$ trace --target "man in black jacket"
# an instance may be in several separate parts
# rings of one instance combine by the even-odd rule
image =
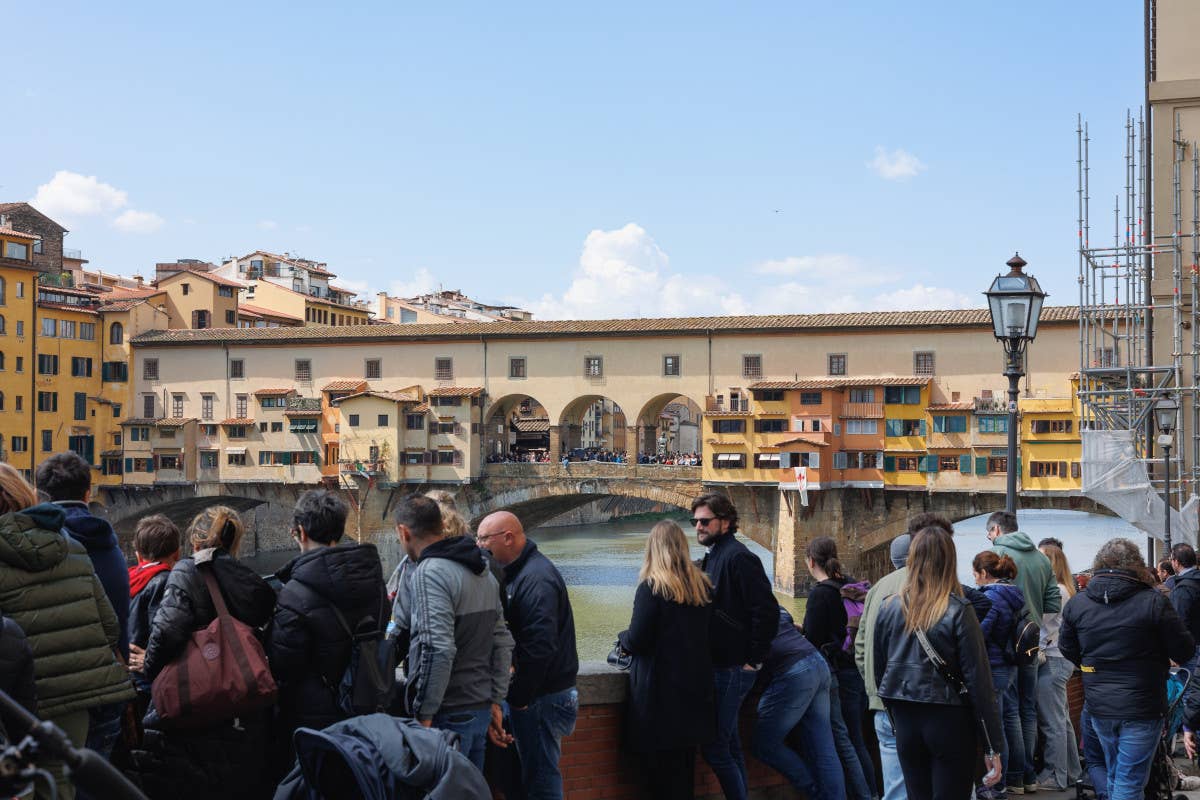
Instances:
[[[350,631],[375,628],[382,639],[390,614],[378,551],[373,544],[341,544],[348,511],[347,503],[334,492],[311,489],[300,496],[294,508],[292,534],[302,552],[276,573],[282,583],[267,644],[271,669],[279,685],[280,728],[278,737],[287,753],[279,753],[289,765],[292,734],[299,727],[322,729],[351,715],[339,705],[338,688],[353,653]]]
[[[738,516],[734,504],[725,495],[710,493],[696,498],[691,505],[692,525],[696,528],[698,542],[708,549],[701,565],[713,584],[713,628],[710,632],[717,716],[716,740],[702,748],[702,754],[719,780],[726,800],[744,800],[747,796],[746,767],[737,728],[738,712],[755,681],[777,630],[779,613],[770,582],[759,559],[736,539]]]
[[[573,614],[564,581],[553,563],[525,535],[522,524],[512,512],[500,511],[487,516],[477,527],[476,541],[504,567],[507,598],[507,620],[516,645],[512,656],[513,674],[507,695],[513,732],[521,761],[522,780],[528,800],[561,800],[562,780],[558,765],[562,738],[573,733],[578,709],[578,694],[575,687],[578,665]],[[498,720],[494,720],[488,734],[494,743],[503,744],[505,736]]]
[[[1093,576],[1085,590],[1064,606],[1059,641],[1062,655],[1082,669],[1087,708],[1104,752],[1108,779],[1108,795],[1113,798],[1140,798],[1147,781],[1167,706],[1167,682],[1169,662],[1184,663],[1194,655],[1195,642],[1164,595],[1155,590],[1136,543],[1119,537],[1104,544],[1095,557]]]

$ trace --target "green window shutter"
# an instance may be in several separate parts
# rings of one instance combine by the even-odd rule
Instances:
[[[927,421],[923,418],[919,422],[919,435],[924,438],[927,434]]]
[[[285,465],[292,465],[292,453],[289,451],[282,453],[282,463]]]
[[[886,436],[891,437],[896,437],[901,435],[901,420],[897,419],[886,419]]]
[[[151,458],[147,459],[147,472],[152,473],[155,471],[155,465],[156,457]]]
[[[884,455],[884,472],[896,472],[896,460],[895,456]]]
[[[960,456],[960,473],[965,474],[970,474],[972,466],[971,461],[971,457],[968,453]]]
[[[927,473],[933,472],[934,473],[938,472],[938,458],[934,455],[926,455],[921,457],[919,464],[919,471]]]
[[[938,415],[933,417],[933,430],[938,433],[945,432],[946,424],[945,425],[947,417]]]
[[[319,451],[312,451],[313,465],[320,467],[321,465],[321,455]]]
[[[133,458],[125,458],[124,463],[124,469],[125,473],[133,473]]]
[[[988,459],[985,457],[975,457],[975,474],[978,476],[983,476],[988,474]]]

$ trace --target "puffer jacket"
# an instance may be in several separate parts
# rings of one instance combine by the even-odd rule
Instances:
[[[1171,602],[1183,624],[1194,637],[1200,640],[1200,569],[1193,569],[1178,575],[1174,576],[1175,580],[1169,595]]]
[[[378,551],[373,544],[352,544],[317,548],[294,559],[276,573],[282,584],[269,637],[268,655],[273,673],[279,684],[281,714],[289,741],[293,730],[300,726],[322,729],[346,716],[336,704],[335,690],[349,663],[353,643],[332,609],[336,607],[352,631],[358,631],[360,624],[377,629],[382,637],[390,614]]]
[[[92,514],[86,503],[75,501],[58,501],[53,504],[62,508],[66,518],[62,529],[85,547],[97,575],[116,614],[121,631],[119,649],[123,657],[128,659],[129,650],[128,623],[130,606],[129,575],[125,556],[120,547],[116,534],[108,521]]]
[[[164,595],[152,624],[144,661],[144,674],[151,683],[163,668],[182,654],[193,632],[203,629],[216,618],[216,612],[205,581],[198,571],[197,562],[210,564],[231,616],[254,628],[263,628],[271,620],[276,600],[275,593],[265,581],[248,567],[238,562],[222,548],[198,551],[194,556],[182,559],[171,570]]]
[[[117,619],[83,545],[60,532],[65,518],[62,509],[52,504],[42,504],[22,511],[0,515],[0,607],[25,633],[34,656],[35,681],[40,716],[51,719],[74,711],[125,701],[135,696],[129,676],[114,654],[121,636]]]
[[[1021,589],[1009,582],[997,582],[980,587],[982,591],[991,601],[991,607],[987,614],[980,622],[987,648],[988,658],[990,666],[1001,666],[1013,664],[1006,655],[1010,650],[1015,627],[1022,618],[1025,602]]]
[[[1128,570],[1096,570],[1085,590],[1065,604],[1058,645],[1063,656],[1081,668],[1089,713],[1098,717],[1125,719],[1151,719],[1162,716],[1167,708],[1166,685],[1170,661],[1183,664],[1195,653],[1195,639],[1185,628],[1169,599]]]
[[[915,633],[907,633],[899,594],[884,601],[880,610],[873,643],[875,649],[873,664],[879,697],[885,702],[902,701],[947,705],[971,705],[983,723],[993,744],[1003,742],[1003,734],[994,699],[994,692],[982,630],[969,601],[957,595],[951,595],[945,615],[926,633],[932,647],[946,662],[950,671],[961,679],[967,688],[967,697],[963,697],[934,667],[926,655]]]

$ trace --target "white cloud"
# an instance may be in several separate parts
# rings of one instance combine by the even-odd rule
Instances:
[[[128,209],[113,220],[113,226],[119,230],[126,233],[145,234],[152,233],[158,230],[165,224],[165,220],[156,213]]]
[[[268,231],[278,229],[278,223],[272,220],[265,219],[258,222],[257,227],[261,230]]]
[[[928,168],[913,154],[899,148],[889,151],[884,146],[876,146],[874,158],[865,164],[883,179],[897,181],[909,179]]]
[[[42,212],[53,218],[70,218],[113,213],[128,204],[127,193],[101,181],[96,176],[86,176],[65,170],[59,170],[49,182],[39,186],[31,203]]]
[[[632,222],[616,230],[594,230],[586,237],[577,268],[562,295],[547,294],[533,301],[514,301],[534,312],[536,319],[576,319],[801,313],[833,313],[872,310],[935,309],[979,306],[978,301],[953,290],[918,283],[907,286],[897,276],[906,274],[875,265],[848,254],[825,254],[774,259],[719,275],[687,274],[669,271],[670,259],[645,229]],[[743,280],[753,275],[763,277]]]
[[[394,281],[390,283],[387,292],[389,296],[404,298],[429,293],[435,290],[437,283],[432,273],[426,268],[422,267],[417,270],[410,281]]]

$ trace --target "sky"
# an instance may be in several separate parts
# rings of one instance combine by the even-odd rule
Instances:
[[[962,2],[612,2],[603,3],[69,3],[11,4],[5,8],[8,113],[0,132],[0,201],[28,200],[70,228],[65,247],[81,249],[93,269],[151,277],[154,263],[190,257],[214,261],[264,248],[328,262],[342,286],[399,295],[447,287],[488,302],[522,304],[544,319],[795,313],[983,306],[982,292],[1016,250],[1057,304],[1077,304],[1076,116],[1091,122],[1093,219],[1105,219],[1123,180],[1124,119],[1142,101],[1142,4],[1109,0]]]

